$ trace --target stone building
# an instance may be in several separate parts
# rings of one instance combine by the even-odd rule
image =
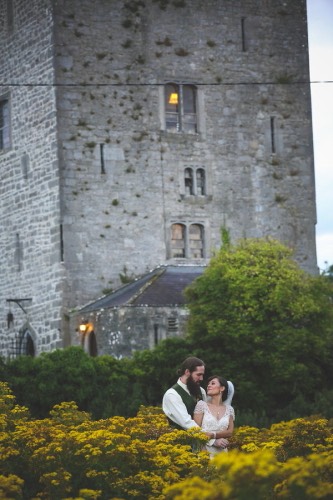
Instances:
[[[214,249],[219,247],[221,226],[227,229],[233,242],[243,237],[272,236],[291,246],[300,265],[308,272],[317,273],[315,239],[316,218],[307,33],[306,0],[94,0],[0,0],[0,177],[0,353],[5,356],[40,353],[76,343],[72,322],[77,310],[127,281],[144,275],[159,266],[206,265]]]

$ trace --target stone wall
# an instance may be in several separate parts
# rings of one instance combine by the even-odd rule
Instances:
[[[61,337],[62,285],[63,273],[60,261],[60,244],[59,233],[60,215],[56,117],[53,59],[53,26],[52,13],[49,2],[37,0],[17,0],[12,3],[12,24],[8,25],[7,5],[11,2],[0,1],[0,70],[1,80],[0,97],[10,101],[11,127],[11,148],[0,151],[0,331],[0,352],[7,356],[16,354],[20,334],[29,329],[37,354],[63,345]],[[8,325],[6,320],[9,310],[15,319]],[[32,301],[6,302],[12,299],[32,298]]]
[[[76,328],[76,334],[72,336],[72,345],[81,345],[89,355],[111,355],[119,359],[132,356],[136,351],[153,348],[161,341],[171,337],[182,336],[185,330],[188,317],[188,310],[184,307],[143,307],[124,306],[117,308],[112,308],[99,311],[94,311],[84,314],[78,314],[75,319]],[[79,323],[86,325],[86,330],[80,332]],[[97,340],[95,349],[93,339]]]
[[[228,228],[233,243],[240,238],[270,236],[281,240],[295,249],[295,258],[306,271],[316,273],[315,225],[316,221],[306,14],[306,0],[95,0],[30,0],[0,0],[0,53],[1,95],[10,98],[12,147],[0,153],[1,184],[0,189],[1,266],[0,287],[0,351],[5,352],[11,338],[27,323],[39,352],[70,344],[70,333],[67,319],[72,310],[119,286],[122,280],[136,277],[161,264],[178,263],[170,255],[171,224],[175,223],[203,225],[205,256],[192,263],[207,263],[214,249],[219,247],[221,226]],[[170,132],[165,127],[164,86],[168,82],[196,85],[198,133]],[[207,191],[204,196],[186,196],[184,174],[186,168],[205,169]],[[7,329],[7,298],[31,298],[26,315],[16,303],[11,303],[16,322]]]
[[[65,259],[68,275],[69,304],[74,307],[99,296],[104,289],[117,288],[125,268],[130,276],[137,276],[156,266],[170,261],[168,253],[171,223],[176,222],[196,222],[205,225],[206,258],[220,244],[220,226],[228,227],[233,242],[242,237],[273,236],[295,248],[297,261],[308,271],[316,273],[314,185],[305,1],[263,1],[258,13],[258,1],[120,1],[62,1],[56,2],[56,64],[58,81],[65,85],[58,88],[59,132],[63,202],[62,206],[65,247]],[[195,83],[198,89],[199,134],[174,133],[164,130],[163,85],[169,81]],[[186,167],[207,169],[207,196],[184,197],[184,171]]]

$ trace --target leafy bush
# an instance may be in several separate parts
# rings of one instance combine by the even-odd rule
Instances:
[[[220,453],[211,461],[207,452],[199,451],[207,439],[200,430],[180,431],[171,429],[159,407],[142,407],[134,418],[117,417],[93,421],[87,413],[79,411],[75,402],[65,402],[54,407],[47,419],[31,420],[25,408],[19,407],[7,385],[0,382],[0,497],[9,499],[36,498],[135,499],[230,500],[279,498],[298,500],[320,498],[329,500],[333,493],[333,447],[332,428],[327,420],[314,417],[276,424],[269,429],[261,429],[246,427],[237,429],[229,453]]]

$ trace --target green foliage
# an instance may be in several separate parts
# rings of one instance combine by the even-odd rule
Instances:
[[[45,418],[54,405],[75,401],[80,411],[89,413],[92,419],[108,418],[117,415],[133,417],[141,405],[161,405],[163,394],[177,379],[177,370],[186,356],[194,355],[206,362],[206,377],[216,372],[233,381],[236,389],[233,405],[236,411],[236,424],[267,427],[273,422],[310,415],[314,413],[329,417],[333,416],[333,285],[328,275],[313,277],[300,270],[291,257],[291,251],[275,241],[246,240],[235,246],[231,245],[228,232],[222,229],[223,245],[203,274],[188,290],[190,315],[187,338],[170,338],[159,343],[156,349],[136,352],[133,358],[119,360],[109,356],[90,357],[78,346],[43,354],[36,358],[25,356],[7,362],[0,360],[0,378],[8,382],[20,405],[27,407],[34,418]]]
[[[301,403],[302,410],[310,414],[319,392],[330,389],[333,380],[332,359],[333,335],[333,310],[331,300],[332,287],[328,280],[311,276],[302,271],[293,260],[291,251],[277,241],[243,240],[236,246],[224,245],[205,271],[187,290],[186,294],[189,302],[190,318],[188,325],[188,335],[193,344],[204,352],[203,358],[207,364],[210,373],[215,371],[232,380],[236,387],[237,406],[244,411],[249,410],[259,413],[264,409],[270,418],[287,418],[296,408],[295,402]]]
[[[144,406],[134,418],[115,417],[104,420],[93,421],[85,412],[80,412],[73,401],[54,406],[50,413],[50,418],[35,420],[28,419],[24,408],[20,409],[7,385],[0,383],[0,420],[3,424],[0,435],[0,497],[6,499],[38,498],[57,499],[107,499],[214,500],[285,499],[290,500],[331,499],[333,492],[333,449],[332,426],[328,420],[315,417],[282,422],[267,429],[244,427],[236,430],[228,453],[222,452],[210,460],[207,451],[200,451],[207,438],[200,430],[179,431],[171,428],[160,408]]]

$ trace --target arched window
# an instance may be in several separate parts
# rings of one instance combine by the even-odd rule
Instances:
[[[88,354],[93,357],[96,357],[97,355],[97,345],[96,336],[93,330],[88,335]]]
[[[21,338],[19,353],[21,355],[26,355],[34,357],[35,355],[35,348],[33,340],[29,331],[30,330],[25,330]]]
[[[197,259],[205,257],[204,244],[204,226],[200,224],[189,224],[189,225],[177,223],[171,226],[171,258],[180,258]]]
[[[186,168],[185,171],[185,195],[192,195],[194,194],[193,177],[193,170],[190,168]]]
[[[5,98],[0,96],[0,150],[4,150],[9,149],[11,145],[10,142],[10,117],[9,100]]]
[[[165,87],[165,119],[166,129],[172,131],[180,132],[182,131],[196,133],[197,131],[197,104],[196,106],[197,94],[196,87],[191,85],[178,84],[174,83],[168,83]]]
[[[171,257],[174,258],[185,258],[185,229],[186,229],[185,225],[181,224],[173,224],[171,230]]]
[[[198,168],[196,172],[196,194],[199,195],[204,195],[206,194],[205,179],[205,170],[202,168]]]
[[[81,340],[81,344],[83,348],[86,353],[93,357],[97,356],[98,352],[97,345],[96,336],[93,329],[89,329],[82,335]]]
[[[199,224],[192,224],[189,228],[189,257],[192,258],[203,258],[204,254],[203,249],[204,249],[203,240],[203,226]]]

